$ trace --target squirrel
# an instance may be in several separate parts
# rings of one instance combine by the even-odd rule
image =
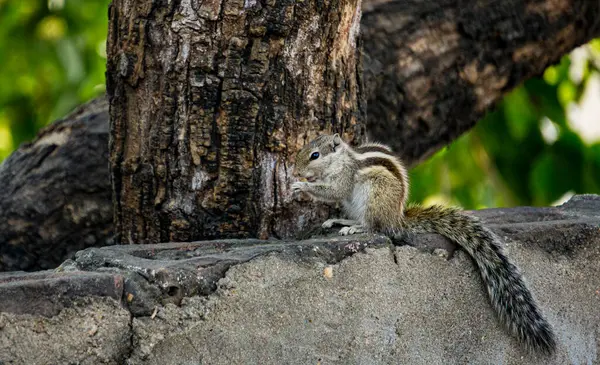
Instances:
[[[296,154],[294,174],[308,181],[298,181],[292,184],[293,193],[305,192],[315,200],[333,203],[341,203],[342,210],[349,219],[329,219],[322,224],[322,228],[330,228],[334,225],[342,225],[339,235],[348,235],[366,232],[378,232],[390,235],[402,233],[439,233],[463,248],[475,261],[488,292],[491,303],[497,314],[501,323],[529,349],[551,354],[555,351],[556,341],[552,328],[541,312],[517,267],[507,257],[503,252],[499,238],[474,217],[463,213],[457,208],[451,208],[438,205],[423,207],[415,204],[407,205],[409,183],[407,171],[400,159],[387,146],[376,143],[367,143],[353,148],[336,134],[322,135],[309,142]]]

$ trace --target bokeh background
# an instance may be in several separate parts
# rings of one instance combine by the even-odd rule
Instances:
[[[557,205],[576,193],[600,193],[600,38],[573,51],[558,64],[546,70],[543,77],[530,80],[504,98],[501,104],[471,131],[411,171],[411,200],[428,204],[436,202],[463,206],[468,209],[525,205]],[[105,46],[108,21],[108,0],[0,0],[0,162],[21,144],[32,139],[40,128],[65,115],[78,105],[105,92]]]

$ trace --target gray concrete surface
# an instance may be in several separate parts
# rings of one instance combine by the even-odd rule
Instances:
[[[392,241],[382,236],[328,237],[296,242],[238,240],[111,247],[82,251],[54,272],[0,274],[0,364],[399,364],[600,364],[600,196],[577,196],[562,207],[495,209],[474,212],[506,241],[507,254],[517,263],[557,334],[559,343],[557,354],[548,358],[527,352],[500,327],[491,308],[479,275],[469,257],[439,236],[397,237]]]
[[[130,355],[132,331],[130,327],[131,319],[129,312],[113,299],[105,297],[88,297],[73,300],[70,306],[53,317],[24,314],[0,313],[0,364],[77,364],[84,365],[107,364],[121,364]]]

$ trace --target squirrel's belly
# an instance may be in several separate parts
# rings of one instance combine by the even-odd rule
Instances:
[[[350,197],[342,202],[342,205],[344,212],[348,218],[364,223],[365,217],[365,213],[367,206],[369,196],[370,192],[370,184],[366,183],[360,183],[356,184]]]

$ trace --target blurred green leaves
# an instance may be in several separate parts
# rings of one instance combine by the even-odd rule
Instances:
[[[50,122],[63,116],[79,104],[104,92],[104,77],[105,67],[104,48],[108,23],[108,0],[0,0],[0,161],[22,142],[31,140],[39,129]]]
[[[574,117],[568,111],[582,98],[594,78],[600,77],[600,38],[575,51],[579,57],[567,56],[558,64],[547,69],[541,78],[529,80],[508,95],[501,104],[471,131],[424,163],[411,171],[412,183],[411,200],[428,203],[441,202],[459,205],[470,209],[497,206],[532,205],[549,205],[571,193],[600,193],[600,142],[586,135],[581,126],[573,123]],[[0,0],[0,161],[20,144],[33,138],[38,129],[63,116],[76,106],[104,92],[105,44],[108,22],[108,0]],[[600,95],[596,95],[596,102],[600,105]]]
[[[590,44],[577,50],[570,56],[565,56],[560,63],[547,69],[542,77],[529,80],[506,96],[497,108],[486,116],[473,130],[463,136],[429,160],[411,171],[412,185],[411,192],[412,200],[426,203],[442,202],[462,206],[469,209],[523,205],[545,206],[561,202],[574,193],[600,193],[600,138],[590,138],[591,129],[600,127],[600,119],[594,120],[593,111],[587,110],[591,106],[600,104],[600,92],[597,96],[591,85],[593,79],[599,77],[598,66],[600,59],[600,40],[593,40]],[[586,91],[590,95],[585,105],[588,114],[586,118],[568,110],[576,109]],[[574,57],[578,64],[572,63]],[[579,124],[575,129],[577,119]]]

